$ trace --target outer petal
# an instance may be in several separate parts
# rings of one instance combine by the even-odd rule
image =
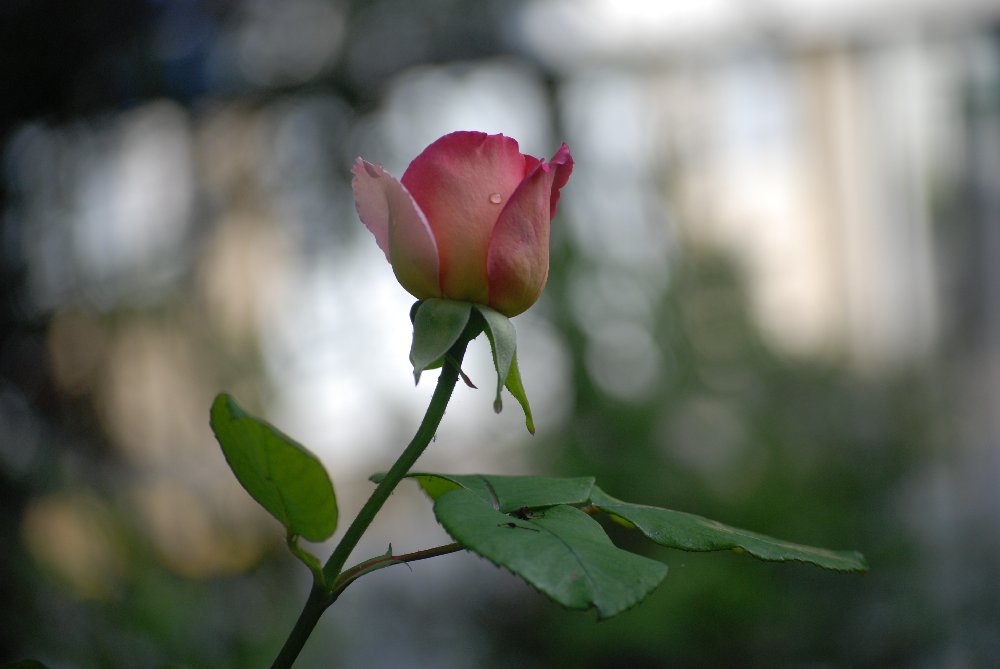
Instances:
[[[439,273],[439,256],[434,236],[424,214],[403,185],[381,167],[358,158],[353,171],[354,177],[352,185],[357,209],[362,221],[370,230],[389,261],[400,284],[418,299],[441,296]]]
[[[551,219],[555,212],[560,190],[567,182],[572,170],[573,162],[567,146],[563,144],[551,162],[539,165],[525,178],[503,210],[494,230],[488,251],[487,266],[489,285],[489,305],[509,317],[522,313],[535,302],[546,282],[549,269],[549,240]]]
[[[440,288],[443,296],[453,299],[485,303],[488,297],[486,257],[492,231],[503,206],[523,179],[533,158],[521,155],[516,140],[500,135],[491,136],[477,132],[455,132],[441,138],[432,144],[412,162],[402,177],[402,182],[427,217],[437,243],[441,267]]]
[[[550,220],[555,217],[561,189],[566,185],[572,172],[574,163],[567,144],[564,142],[548,164],[554,168],[555,172],[551,190],[550,211]]]
[[[361,220],[374,236],[379,247],[384,252],[386,259],[390,261],[388,236],[389,220],[388,202],[384,190],[384,183],[382,178],[386,173],[381,167],[372,164],[358,157],[352,170],[353,175],[352,186],[356,209]]]

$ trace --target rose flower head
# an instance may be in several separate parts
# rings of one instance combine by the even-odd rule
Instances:
[[[522,313],[536,301],[548,277],[550,223],[555,214],[561,188],[567,183],[574,164],[568,148],[564,143],[549,162],[521,153],[516,140],[505,136],[463,131],[442,136],[415,158],[398,181],[380,166],[358,158],[354,167],[353,190],[358,214],[384,253],[401,285],[417,299],[437,297],[486,305],[509,317]]]

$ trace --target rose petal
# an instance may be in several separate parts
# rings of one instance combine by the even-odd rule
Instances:
[[[437,245],[442,271],[440,279],[441,294],[452,299],[485,303],[488,297],[486,257],[492,231],[503,206],[525,176],[528,159],[519,152],[517,141],[502,135],[488,135],[478,132],[455,132],[440,138],[424,150],[409,166],[401,180],[429,221]]]
[[[385,173],[381,167],[372,164],[358,157],[352,170],[354,177],[352,181],[352,189],[354,196],[356,209],[361,220],[374,236],[377,244],[390,261],[388,236],[389,216],[388,203],[381,178]]]
[[[555,217],[561,189],[565,186],[569,179],[573,169],[574,163],[567,144],[564,142],[549,163],[555,170],[555,174],[551,188],[550,211],[550,219]]]
[[[489,283],[489,305],[509,317],[517,315],[533,304],[547,279],[549,263],[549,197],[552,175],[540,166],[514,194],[502,213],[492,236],[487,257],[487,272]]]
[[[353,186],[357,210],[363,222],[372,232],[391,265],[401,285],[414,296],[421,299],[440,296],[439,257],[433,233],[422,211],[402,184],[380,166],[371,164],[359,158],[353,170],[354,175]]]
[[[560,189],[567,183],[574,163],[567,147],[564,143],[550,163],[540,165],[522,182],[505,207],[494,229],[488,252],[487,269],[489,280],[489,305],[509,317],[514,316],[524,311],[536,301],[547,280],[549,268],[549,243],[551,219],[555,212]]]

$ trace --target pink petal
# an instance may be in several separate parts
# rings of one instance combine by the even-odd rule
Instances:
[[[540,164],[525,179],[514,193],[502,212],[494,230],[488,251],[487,266],[489,281],[489,305],[509,317],[519,314],[535,303],[546,282],[549,269],[549,242],[551,218],[554,214],[560,188],[567,183],[573,163],[568,149],[564,143],[550,163]]]
[[[362,222],[373,234],[379,247],[389,260],[388,228],[389,222],[388,202],[385,195],[383,183],[381,177],[386,174],[381,167],[372,164],[358,157],[352,170],[353,175],[352,186],[356,209]]]
[[[485,303],[488,297],[486,258],[491,235],[500,212],[527,172],[526,166],[536,159],[520,154],[516,140],[500,135],[488,135],[477,132],[455,132],[440,138],[424,150],[409,166],[401,180],[429,221],[440,257],[442,295],[454,299]]]
[[[439,276],[439,257],[433,233],[422,211],[404,187],[380,166],[371,164],[359,158],[353,170],[355,176],[352,184],[359,216],[372,233],[389,261],[400,284],[414,296],[422,299],[441,295]]]
[[[567,144],[564,142],[548,164],[555,167],[555,176],[551,187],[550,212],[550,219],[555,217],[561,189],[566,185],[572,172],[574,163]]]

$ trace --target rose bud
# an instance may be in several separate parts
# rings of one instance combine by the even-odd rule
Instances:
[[[536,301],[545,284],[549,269],[549,233],[562,187],[567,183],[574,164],[568,148],[564,143],[548,163],[520,152],[516,140],[505,136],[463,131],[442,136],[414,159],[398,181],[381,167],[358,158],[352,171],[355,202],[361,220],[375,236],[402,287],[419,299],[436,297],[487,305],[509,317],[522,313]]]

